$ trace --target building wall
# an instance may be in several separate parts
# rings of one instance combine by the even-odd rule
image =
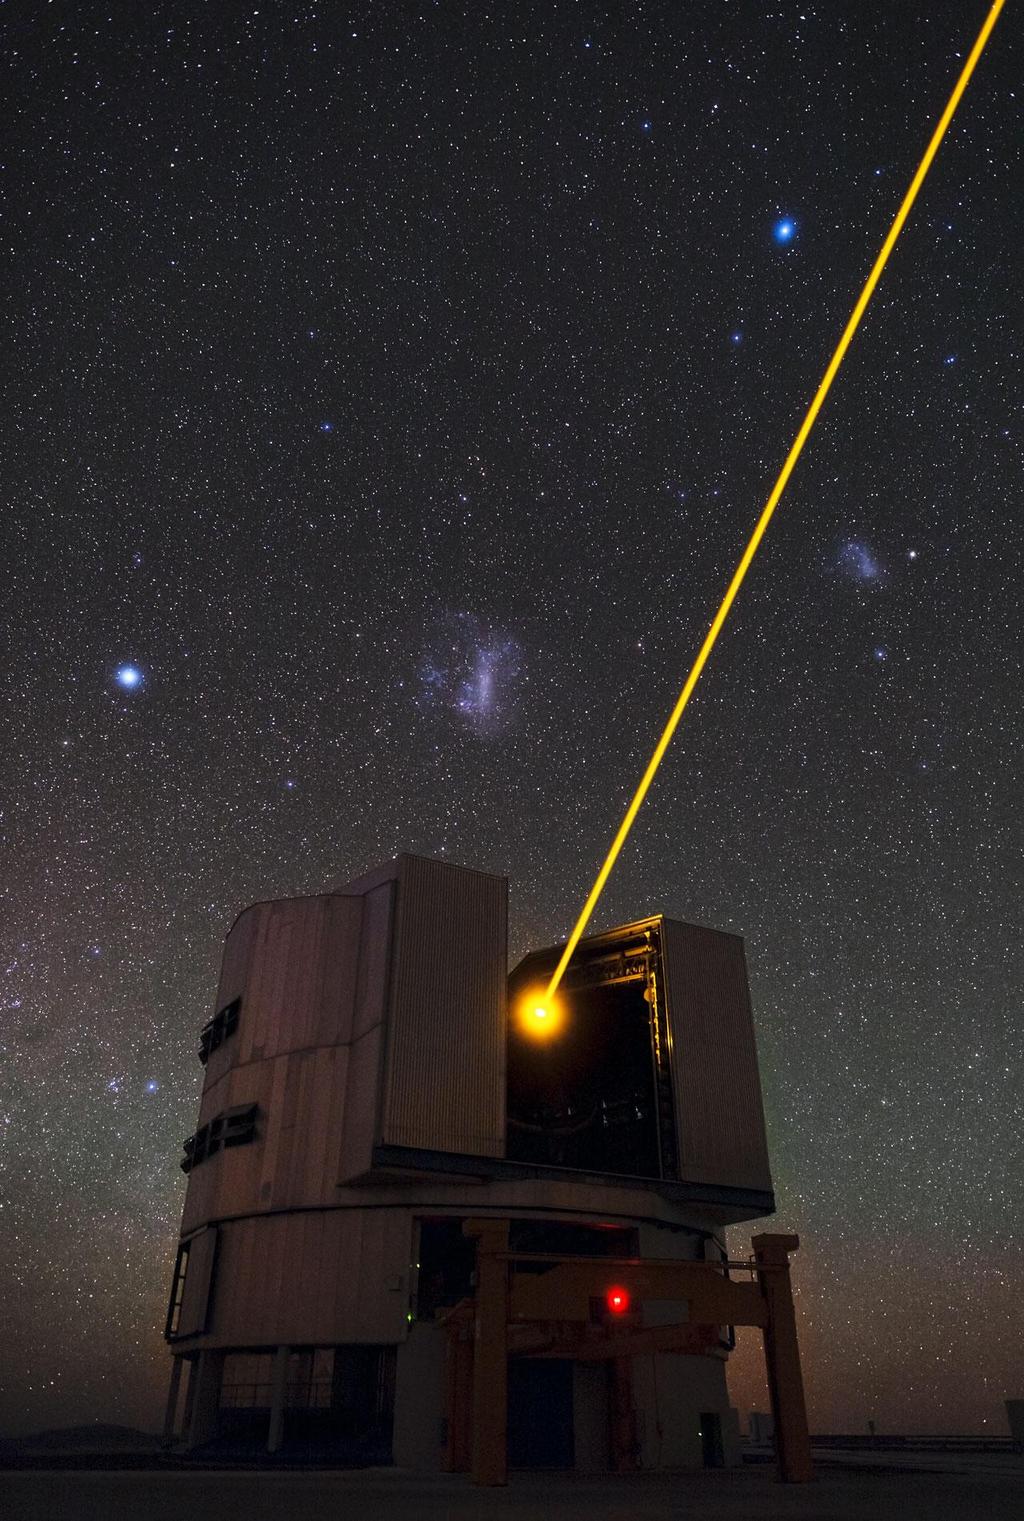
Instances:
[[[505,1013],[507,957],[506,884],[503,879],[414,857],[401,859],[388,1004],[381,1134],[383,1143],[499,1158],[505,1153]]]
[[[216,1273],[206,1344],[223,1347],[242,1346],[367,1344],[396,1343],[404,1339],[410,1291],[412,1223],[408,1210],[303,1211],[221,1224]]]
[[[663,918],[661,925],[664,970],[669,1003],[672,1059],[681,1178],[697,1182],[770,1191],[772,1187],[752,1013],[742,938],[724,932]]]
[[[226,1216],[334,1203],[339,1184],[370,1172],[374,1147],[382,1142],[498,1157],[504,1150],[504,1078],[506,886],[502,878],[403,856],[389,867],[336,894],[256,904],[241,915],[228,935],[215,1010],[241,999],[237,1032],[209,1055],[198,1125],[237,1105],[258,1104],[256,1142],[225,1151],[190,1174],[182,1232]]]
[[[182,1338],[175,1351],[388,1344],[398,1346],[393,1459],[400,1466],[434,1472],[441,1467],[444,1405],[444,1331],[436,1322],[408,1322],[413,1290],[418,1217],[437,1218],[439,1205],[411,1201],[403,1205],[291,1212],[220,1223],[206,1334]],[[634,1359],[634,1401],[642,1467],[701,1466],[703,1458],[699,1433],[701,1412],[717,1410],[727,1433],[729,1416],[724,1359],[661,1354]],[[496,1208],[504,1218],[563,1219],[592,1224],[635,1224],[641,1256],[676,1260],[702,1258],[709,1240],[695,1219],[686,1230],[613,1212],[576,1213],[564,1208],[540,1215],[520,1198],[517,1209],[507,1201]],[[575,1460],[580,1471],[604,1471],[609,1464],[609,1393],[607,1364],[576,1364],[573,1373]],[[453,1189],[433,1188],[458,1219],[483,1212],[470,1184]],[[645,1303],[644,1323],[663,1324],[686,1320],[686,1304]]]
[[[417,1217],[496,1215],[502,1218],[552,1218],[578,1222],[637,1226],[641,1256],[675,1258],[700,1258],[711,1222],[673,1211],[674,1220],[646,1221],[638,1213],[651,1199],[642,1189],[550,1184],[539,1180],[516,1185],[416,1183],[337,1191],[345,1207],[282,1210],[276,1213],[260,1212],[219,1220],[208,1310],[202,1315],[189,1299],[188,1328],[206,1323],[203,1335],[178,1338],[190,1350],[199,1343],[218,1347],[400,1342],[405,1339],[414,1286]],[[648,1323],[667,1323],[685,1319],[685,1304],[664,1304],[644,1308]],[[214,1170],[251,1148],[240,1147],[201,1165]],[[191,1240],[206,1239],[204,1227]]]
[[[241,915],[228,934],[215,1011],[240,998],[238,1030],[209,1056],[198,1124],[202,1125],[232,1106],[258,1104],[257,1143],[222,1153],[216,1165],[200,1164],[190,1176],[182,1230],[229,1215],[334,1202],[339,1182],[360,1178],[371,1169],[373,1146],[385,1143],[496,1157],[504,1150],[506,883],[486,874],[406,856],[339,893],[256,904]]]
[[[238,918],[227,939],[215,1011],[240,998],[238,1030],[209,1055],[198,1124],[239,1106],[257,1105],[254,1140],[217,1152],[190,1171],[181,1232],[193,1245],[176,1353],[216,1355],[225,1350],[382,1345],[398,1347],[394,1446],[396,1461],[413,1468],[440,1463],[443,1334],[435,1324],[410,1323],[417,1216],[486,1214],[636,1226],[643,1257],[696,1257],[719,1220],[741,1218],[726,1199],[697,1210],[639,1182],[588,1177],[456,1177],[380,1171],[373,1154],[380,1145],[491,1159],[504,1155],[506,886],[500,878],[404,856],[337,893],[254,905]],[[727,1103],[727,1065],[735,1058],[749,1110],[752,1041],[741,944],[732,936],[696,952],[688,926],[675,926],[667,955],[677,1074],[692,1058],[700,1071],[677,1095],[687,1164],[699,1181],[764,1185],[763,1127],[732,1153],[716,1136],[729,1126],[712,1102]],[[701,1409],[728,1412],[722,1361],[661,1355],[638,1360],[635,1386],[643,1463],[686,1466],[703,1460],[695,1430]],[[608,1466],[608,1369],[579,1363],[573,1370],[576,1466],[594,1471]],[[727,1050],[718,1066],[696,1063],[695,1049],[721,1029]],[[685,1319],[685,1304],[645,1306],[648,1322]],[[687,956],[700,975],[683,974]]]

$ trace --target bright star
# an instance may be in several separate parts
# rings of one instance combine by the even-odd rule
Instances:
[[[736,331],[731,334],[731,341],[733,345],[738,345],[742,342],[743,336],[742,331]]]
[[[143,678],[141,671],[133,665],[123,665],[116,671],[116,679],[119,685],[127,689],[135,688],[142,684]]]
[[[874,651],[874,656],[877,661],[885,661],[888,657],[888,651],[883,647],[877,647]]]
[[[916,560],[918,556],[918,552],[914,549],[908,551],[907,558],[912,561]]]
[[[795,235],[795,223],[789,219],[781,219],[774,224],[773,235],[776,242],[783,245],[790,243]]]
[[[322,421],[319,426],[319,430],[323,433],[328,433],[333,432],[334,426],[332,422],[328,421]]]
[[[145,1085],[145,1091],[151,1094],[157,1092],[159,1088],[159,1083],[153,1079],[149,1079]]]
[[[644,119],[641,124],[641,127],[644,132],[651,132],[653,123],[650,119]]]

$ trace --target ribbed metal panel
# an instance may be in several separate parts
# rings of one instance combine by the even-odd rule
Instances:
[[[381,1140],[390,1144],[494,1157],[503,1155],[505,1121],[506,884],[504,879],[416,857],[400,859],[396,928],[393,945]]]
[[[663,919],[661,936],[668,997],[681,1179],[769,1190],[771,1185],[756,1048],[742,940],[737,935]]]
[[[350,1049],[340,1135],[337,1182],[343,1183],[366,1174],[371,1166],[373,1149],[377,1133],[380,1079],[382,1067],[383,1025],[378,1024],[354,1041]]]
[[[389,959],[392,953],[392,920],[395,886],[392,881],[369,890],[363,898],[351,900],[361,905],[359,962],[355,985],[353,1038],[358,1039],[384,1020],[389,972]]]
[[[359,965],[362,928],[361,906],[358,900],[339,895],[333,895],[324,900],[324,941],[317,971],[317,983],[313,995],[317,1016],[309,1044],[323,1045],[334,1041],[345,1042],[352,1038],[355,1009],[355,972]]]
[[[226,1346],[320,1345],[397,1342],[405,1337],[409,1290],[411,1223],[409,1210],[343,1210],[272,1215],[230,1222],[221,1226],[216,1285],[206,1344]]]
[[[349,1041],[352,1031],[362,924],[362,900],[341,894],[259,903],[240,916],[227,937],[217,1008],[237,996],[242,1000],[237,1037],[223,1044],[212,1057],[207,1075],[207,1088],[232,1064],[274,1057],[288,1051]]]

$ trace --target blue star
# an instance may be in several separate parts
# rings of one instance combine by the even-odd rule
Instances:
[[[120,686],[126,689],[135,689],[143,683],[143,677],[141,672],[136,666],[128,664],[120,666],[115,673],[115,678]]]
[[[641,123],[641,128],[643,132],[648,133],[652,130],[653,124],[650,119],[644,119]]]
[[[795,236],[796,226],[795,222],[790,219],[780,219],[775,224],[773,230],[773,236],[776,242],[781,245],[789,244]]]
[[[888,657],[888,651],[883,647],[876,647],[874,651],[875,660],[880,662],[885,661]]]
[[[156,1093],[160,1086],[157,1080],[151,1079],[145,1083],[145,1091],[150,1094]]]
[[[732,333],[730,340],[733,345],[737,346],[743,342],[743,335],[742,331],[737,330]]]
[[[326,434],[334,431],[334,425],[332,422],[324,420],[319,425],[319,431]]]

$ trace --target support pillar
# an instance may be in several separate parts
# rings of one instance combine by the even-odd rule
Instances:
[[[184,1359],[180,1356],[173,1356],[165,1413],[163,1432],[163,1438],[166,1443],[172,1443],[176,1436],[176,1420],[182,1369]]]
[[[198,1368],[198,1355],[184,1360],[188,1362],[188,1379],[183,1413],[181,1425],[181,1437],[187,1446],[191,1428],[192,1414],[194,1408]]]
[[[814,1478],[790,1278],[789,1255],[799,1247],[799,1238],[794,1235],[757,1235],[752,1240],[760,1290],[768,1308],[768,1319],[763,1331],[768,1382],[781,1480],[788,1483],[806,1482]]]
[[[187,1446],[192,1449],[216,1437],[224,1356],[222,1351],[215,1349],[202,1349],[192,1367],[188,1397],[190,1405],[189,1420],[187,1431]]]
[[[508,1249],[509,1221],[484,1219],[465,1221],[464,1234],[477,1240],[475,1337],[473,1363],[471,1474],[474,1484],[498,1487],[507,1483],[508,1353],[508,1264],[503,1255]]]
[[[275,1350],[272,1372],[271,1399],[267,1443],[267,1453],[276,1453],[280,1448],[283,1440],[285,1403],[288,1368],[291,1348],[286,1345],[279,1345]]]
[[[446,1351],[446,1437],[444,1459],[445,1472],[466,1472],[470,1469],[471,1454],[473,1364],[473,1343],[466,1328],[461,1325],[449,1328]]]

